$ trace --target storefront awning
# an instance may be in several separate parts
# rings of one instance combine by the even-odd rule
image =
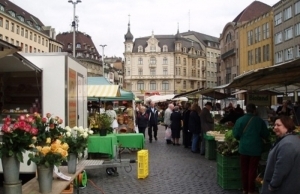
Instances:
[[[120,89],[118,85],[89,85],[88,88],[88,97],[96,97],[100,98],[105,97],[119,97],[121,96],[120,91]]]

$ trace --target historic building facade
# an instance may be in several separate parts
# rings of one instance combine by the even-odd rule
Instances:
[[[188,38],[184,38],[179,32],[178,30],[176,35],[156,35],[152,32],[151,36],[133,39],[133,36],[130,31],[130,24],[129,24],[124,44],[125,48],[124,55],[124,71],[125,75],[124,77],[126,89],[130,90],[135,93],[135,95],[141,99],[144,99],[145,95],[149,93],[172,94],[180,93],[202,87],[206,87],[206,74],[203,70],[206,65],[206,54],[205,48],[198,42]]]
[[[55,29],[49,26],[45,26],[39,19],[21,8],[10,1],[6,0],[0,0],[0,39],[22,48],[22,52],[29,53],[57,52],[61,52],[63,46],[60,42],[56,40],[55,36]]]
[[[275,64],[283,63],[294,59],[300,57],[300,43],[299,45],[300,39],[300,0],[281,0],[273,6],[274,14],[274,60]]]

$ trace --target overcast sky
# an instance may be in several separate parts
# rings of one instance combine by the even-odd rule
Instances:
[[[160,0],[82,0],[82,3],[76,4],[76,14],[79,18],[79,31],[84,32],[90,35],[98,51],[102,56],[102,49],[99,45],[107,44],[104,51],[104,56],[115,56],[123,58],[124,46],[124,36],[127,31],[128,22],[130,13],[131,32],[135,38],[150,36],[153,29],[154,35],[171,34],[176,34],[177,30],[177,23],[179,23],[179,31],[184,32],[191,30],[218,37],[226,24],[231,21],[254,0]],[[56,29],[56,33],[70,31],[73,18],[73,5],[66,0],[10,0],[41,20],[45,26],[51,26]],[[261,0],[265,3],[272,6],[280,0]]]

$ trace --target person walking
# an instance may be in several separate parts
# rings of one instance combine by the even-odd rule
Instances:
[[[184,148],[189,148],[191,146],[192,138],[192,134],[189,130],[189,119],[191,110],[189,109],[191,109],[191,105],[190,103],[186,103],[185,106],[185,110],[183,112],[183,142]]]
[[[205,141],[204,136],[208,130],[214,130],[214,120],[210,112],[212,109],[212,104],[211,102],[207,102],[202,110],[200,115],[201,123],[201,148],[200,153],[201,155],[205,155]]]
[[[138,126],[139,132],[140,134],[141,132],[144,136],[145,138],[145,130],[148,125],[149,117],[149,116],[146,112],[146,108],[144,106],[140,106],[139,111],[137,114],[136,121],[136,125]]]
[[[169,107],[165,110],[164,117],[164,121],[165,129],[169,128],[167,127],[171,128],[171,115],[173,112],[174,106],[171,102],[168,106]],[[166,139],[166,143],[169,144],[173,143],[172,142],[171,139]]]
[[[299,176],[300,172],[300,142],[299,135],[292,134],[294,129],[295,129],[295,125],[291,117],[285,116],[280,116],[275,122],[273,130],[278,138],[269,152],[267,164],[264,176],[264,179],[262,187],[262,193],[265,194],[299,194],[300,192]]]
[[[157,141],[158,120],[158,111],[155,107],[155,103],[154,102],[150,102],[150,107],[146,110],[148,111],[146,111],[149,116],[148,129],[149,142],[152,143],[152,137],[153,139],[152,133],[152,129],[154,134],[153,134],[156,141]]]
[[[260,117],[256,115],[255,110],[256,112],[256,106],[251,103],[246,106],[246,110],[247,114],[239,118],[236,122],[233,129],[233,134],[236,139],[240,141],[239,144],[240,161],[241,165],[242,177],[243,193],[247,194],[251,194],[255,192],[255,178],[257,177],[257,173],[260,156],[262,151],[262,147],[263,139],[267,139],[269,136],[269,132],[264,121]]]
[[[178,145],[178,146],[180,145],[179,142],[181,127],[182,115],[179,111],[179,107],[177,106],[175,106],[174,109],[173,113],[172,113],[170,118],[171,122],[171,126],[172,136],[171,134],[173,141],[173,145]]]
[[[197,103],[193,104],[191,108],[191,112],[189,118],[189,130],[192,134],[192,144],[191,151],[194,153],[200,153],[199,144],[199,136],[201,132],[201,125],[200,116],[201,108],[200,108]]]

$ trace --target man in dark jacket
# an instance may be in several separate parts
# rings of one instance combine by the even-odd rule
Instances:
[[[148,130],[149,142],[152,143],[152,129],[154,133],[154,137],[157,142],[157,135],[158,125],[157,127],[158,123],[158,111],[155,107],[155,103],[151,101],[150,106],[147,110],[147,114],[149,115]]]
[[[190,103],[186,103],[184,112],[183,113],[183,143],[185,148],[187,148],[191,146],[192,138],[192,134],[193,133],[189,132],[189,119],[191,110],[189,109],[191,109],[191,105]]]
[[[205,135],[207,131],[214,130],[214,119],[211,114],[210,112],[212,109],[212,104],[211,102],[207,102],[202,110],[200,115],[201,123],[201,133],[202,137],[201,146],[201,155],[205,155],[205,146],[204,133]]]

